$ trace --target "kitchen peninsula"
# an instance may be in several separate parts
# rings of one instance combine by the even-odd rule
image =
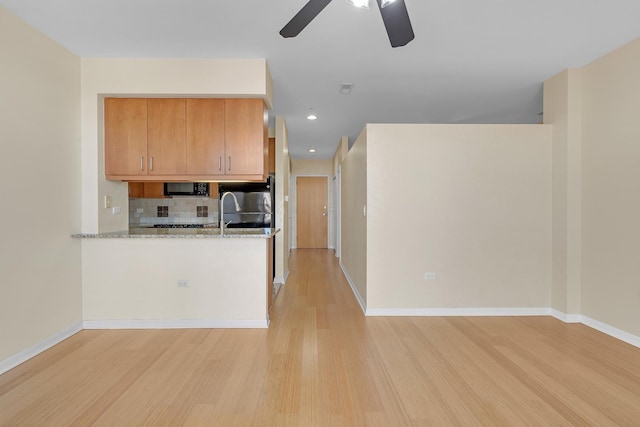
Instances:
[[[83,269],[83,295],[84,325],[88,329],[129,328],[267,328],[269,323],[268,313],[273,288],[272,281],[272,238],[279,231],[274,229],[229,229],[221,236],[219,228],[181,229],[133,228],[127,231],[100,233],[77,234],[72,237],[82,238],[84,264],[89,268]]]
[[[266,178],[267,114],[272,104],[272,82],[266,59],[121,59],[83,58],[81,88],[83,186],[82,191],[82,247],[82,308],[85,328],[188,328],[267,327],[271,262],[274,234],[245,236],[228,234],[221,238],[214,230],[139,230],[130,228],[129,186],[126,182],[186,182],[238,180],[261,181]]]

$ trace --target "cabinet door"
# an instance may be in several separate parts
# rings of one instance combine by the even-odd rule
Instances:
[[[105,153],[105,172],[107,176],[114,175],[147,175],[147,99],[108,98],[104,99],[104,120],[105,139],[104,143]]]
[[[189,98],[187,102],[187,124],[186,128],[187,142],[187,173],[191,175],[224,175],[225,153],[224,149],[225,133],[224,125],[225,99],[195,99]]]
[[[210,198],[214,199],[218,199],[219,197],[219,191],[218,182],[209,182],[210,188],[209,187]]]
[[[225,99],[225,175],[265,175],[267,156],[267,117],[263,99]]]
[[[140,198],[144,197],[144,187],[143,182],[130,182],[128,183],[128,187],[129,197],[132,198]]]
[[[129,182],[128,185],[130,198],[164,198],[164,182]]]
[[[144,182],[144,198],[164,198],[164,182]]]
[[[148,99],[148,139],[149,175],[186,175],[186,99]]]

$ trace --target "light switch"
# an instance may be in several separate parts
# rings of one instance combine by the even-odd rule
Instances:
[[[108,209],[112,207],[112,196],[107,195],[105,196],[104,197],[104,206],[107,210]]]
[[[119,207],[113,207],[112,209],[112,213],[115,214],[120,214],[121,212],[121,208]]]

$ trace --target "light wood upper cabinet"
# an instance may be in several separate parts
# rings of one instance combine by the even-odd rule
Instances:
[[[268,127],[265,107],[263,99],[225,99],[225,175],[265,175],[267,168],[267,141]]]
[[[187,146],[187,175],[224,175],[225,143],[225,99],[186,99],[187,115],[187,126],[186,130]]]
[[[229,179],[263,181],[267,174],[267,115],[263,99],[160,98],[139,99],[105,98],[105,169],[107,179],[130,181],[196,181],[203,180],[220,181]]]
[[[164,182],[129,182],[128,185],[130,198],[164,198]]]
[[[147,175],[147,99],[106,98],[104,105],[105,151],[105,169],[106,175]]]
[[[143,198],[164,198],[164,182],[144,182],[143,189],[144,189],[143,194]]]
[[[185,175],[187,171],[186,125],[186,99],[148,99],[148,135],[149,175]]]
[[[142,182],[129,182],[128,184],[128,188],[129,198],[140,198],[144,197],[144,183]]]
[[[209,185],[210,186],[209,189],[210,198],[217,199],[219,198],[219,191],[218,182],[210,182]]]

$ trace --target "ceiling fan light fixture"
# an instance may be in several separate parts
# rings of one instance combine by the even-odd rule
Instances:
[[[413,40],[415,36],[404,0],[376,0],[376,4],[381,14],[384,25],[392,48],[404,46]],[[282,29],[279,34],[286,38],[295,37],[333,0],[309,0],[299,11]],[[345,0],[349,3],[360,8],[369,8],[369,0]],[[393,7],[388,7],[393,2]]]
[[[361,8],[369,9],[369,0],[346,0],[346,2],[356,7]],[[385,0],[387,1],[389,0]]]

